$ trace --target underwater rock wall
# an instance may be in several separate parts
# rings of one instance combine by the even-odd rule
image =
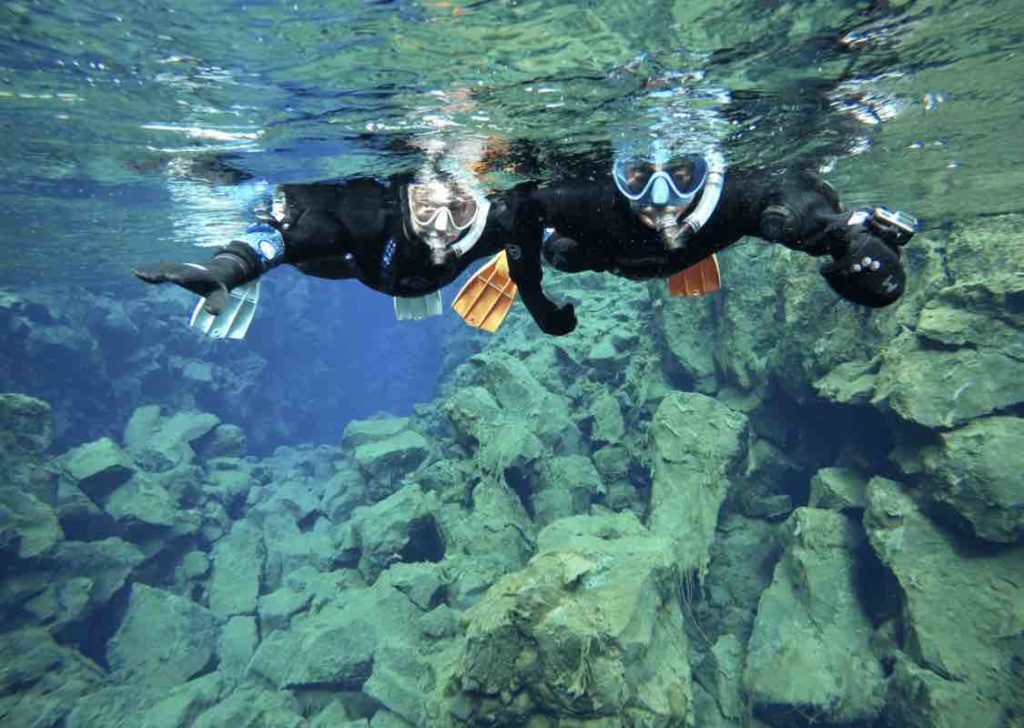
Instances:
[[[4,482],[0,489],[0,723],[70,728],[261,726],[798,726],[819,725],[1006,726],[1024,716],[1024,599],[1018,395],[1021,277],[1012,274],[1014,220],[996,219],[948,238],[922,239],[909,250],[913,290],[897,308],[871,314],[836,301],[814,273],[814,262],[749,243],[722,256],[726,290],[708,299],[666,300],[660,288],[591,275],[550,278],[578,307],[580,330],[570,338],[540,338],[523,311],[514,311],[499,337],[450,373],[437,400],[417,406],[414,416],[351,422],[336,446],[280,448],[268,457],[247,456],[247,431],[193,407],[137,407],[119,435],[54,446],[51,405],[21,394],[0,395]],[[976,257],[1001,255],[1006,273],[992,274]]]

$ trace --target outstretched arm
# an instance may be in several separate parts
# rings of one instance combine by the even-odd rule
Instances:
[[[546,333],[554,335],[563,335],[572,332],[577,324],[573,305],[569,303],[561,305],[556,304],[545,295],[542,288],[541,246],[543,241],[543,226],[538,205],[532,197],[530,185],[520,185],[509,192],[506,209],[502,213],[504,227],[511,232],[505,247],[511,276],[519,291],[520,296],[537,325]]]
[[[829,255],[832,259],[819,271],[831,288],[850,301],[870,307],[884,307],[896,301],[906,288],[906,275],[901,262],[900,248],[910,240],[916,229],[916,219],[901,212],[891,212],[881,207],[861,209],[853,213],[843,212],[835,190],[811,171],[799,171],[758,182],[761,189],[756,205],[758,234],[763,238],[815,256]]]

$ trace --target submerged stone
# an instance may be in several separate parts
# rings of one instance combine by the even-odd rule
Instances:
[[[29,559],[44,554],[64,537],[56,515],[50,507],[33,496],[16,488],[0,486],[0,526],[12,541],[7,548],[19,559]]]
[[[68,452],[62,459],[64,467],[82,491],[98,504],[102,505],[109,494],[130,479],[136,470],[130,457],[108,437],[82,445]]]
[[[343,448],[350,449],[363,445],[381,441],[392,437],[409,428],[410,422],[409,418],[380,418],[382,419],[359,420],[352,420],[346,426],[342,436],[341,443]]]
[[[208,600],[210,609],[224,616],[240,614],[256,614],[257,598],[260,591],[266,553],[261,532],[247,522],[241,521],[235,524],[229,534],[217,541],[212,552],[213,561],[212,574],[208,589]]]
[[[222,622],[216,614],[189,600],[165,591],[137,583],[133,586],[123,623],[107,646],[107,658],[112,669],[122,681],[143,683],[155,686],[168,687],[184,682],[199,674],[210,665],[215,656]]]
[[[814,719],[840,724],[871,721],[878,717],[884,704],[885,685],[882,669],[871,648],[872,625],[858,603],[853,555],[860,539],[855,523],[842,514],[818,509],[798,508],[784,525],[786,549],[775,570],[772,584],[761,597],[747,653],[744,683],[756,712],[769,721],[808,714]]]
[[[503,577],[482,600],[463,615],[467,639],[454,686],[469,703],[463,720],[470,723],[521,724],[534,714],[585,720],[611,719],[634,725],[685,724],[690,713],[690,675],[679,601],[679,571],[674,561],[672,541],[650,534],[631,514],[562,518],[539,534],[538,553],[522,571]]]
[[[961,428],[939,434],[939,445],[924,448],[920,454],[920,467],[924,470],[929,496],[952,507],[968,520],[979,538],[997,542],[1015,542],[1024,537],[1024,419],[1006,416],[994,416],[976,420]]]
[[[1019,709],[1020,653],[1024,646],[1024,590],[1019,577],[1024,571],[1024,546],[1016,545],[997,550],[981,549],[940,529],[918,507],[897,482],[875,477],[869,482],[864,523],[871,546],[899,583],[903,604],[904,650],[909,662],[898,671],[890,693],[895,715],[935,716],[937,722],[928,725],[968,725],[986,728],[1001,726],[1008,711]],[[910,725],[925,725],[924,718],[910,717]]]
[[[809,506],[819,508],[848,512],[861,510],[865,507],[867,480],[855,471],[845,468],[830,467],[819,470],[812,478],[810,486]]]
[[[747,417],[714,399],[701,394],[676,392],[666,397],[656,412],[652,426],[654,449],[653,478],[649,524],[652,532],[671,539],[676,543],[678,564],[684,569],[706,570],[709,550],[718,521],[719,510],[727,492],[730,475],[736,470],[743,456]]]
[[[21,393],[0,393],[0,449],[6,458],[14,457],[35,456],[45,453],[49,449],[52,442],[52,407],[45,401]]]

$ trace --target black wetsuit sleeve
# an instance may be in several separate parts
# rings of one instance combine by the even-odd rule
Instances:
[[[831,288],[848,300],[870,307],[883,307],[897,300],[905,289],[906,275],[901,263],[899,246],[882,239],[863,223],[850,224],[850,214],[844,212],[835,189],[810,170],[793,170],[780,174],[758,173],[740,173],[739,178],[744,200],[742,216],[758,237],[815,256],[831,256],[831,261],[820,270]]]
[[[547,297],[542,288],[543,272],[541,262],[541,249],[543,238],[543,225],[540,208],[533,194],[535,190],[532,185],[520,185],[509,192],[502,225],[510,231],[505,247],[511,276],[517,287],[522,301],[539,327],[548,334],[561,335],[571,332],[575,327],[576,321],[572,304],[557,305]]]

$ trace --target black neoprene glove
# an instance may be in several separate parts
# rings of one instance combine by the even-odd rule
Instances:
[[[823,266],[820,272],[830,287],[847,300],[869,307],[878,308],[890,305],[900,297],[906,288],[906,274],[901,263],[899,248],[891,246],[878,237],[858,226],[850,226],[847,235],[848,246],[844,254]]]
[[[173,283],[205,299],[204,309],[213,316],[223,312],[227,302],[227,293],[231,288],[254,279],[259,273],[259,260],[253,251],[244,244],[234,242],[220,250],[208,261],[202,264],[190,263],[160,262],[143,265],[133,270],[133,274],[142,281],[153,284]]]

